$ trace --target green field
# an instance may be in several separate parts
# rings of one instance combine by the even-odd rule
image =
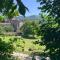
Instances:
[[[38,45],[40,44],[36,44],[32,43],[34,42],[40,39],[41,38],[34,39],[30,39],[24,38],[20,36],[0,36],[1,39],[7,43],[9,43],[11,41],[13,45],[15,53],[16,52],[20,52],[28,54],[27,53],[29,54],[33,52],[37,52],[41,53],[44,52],[45,47],[43,46]]]

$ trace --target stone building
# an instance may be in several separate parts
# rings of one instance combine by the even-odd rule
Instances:
[[[13,26],[14,30],[14,32],[19,32],[20,29],[23,24],[23,20],[7,20],[3,23],[6,24],[4,23],[9,24],[11,24]]]

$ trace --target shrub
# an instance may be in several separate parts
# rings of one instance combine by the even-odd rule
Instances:
[[[1,56],[3,54],[8,54],[13,52],[14,48],[12,43],[10,42],[6,43],[5,41],[2,41],[1,37],[0,40],[0,52]]]

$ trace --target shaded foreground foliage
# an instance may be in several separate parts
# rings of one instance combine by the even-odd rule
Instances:
[[[0,42],[0,60],[5,60],[3,59],[8,60],[15,60],[15,57],[11,56],[12,54],[12,52],[19,52],[17,53],[21,52],[25,54],[28,54],[32,56],[31,54],[34,52],[35,53],[39,53],[39,54],[43,52],[45,48],[44,46],[40,46],[39,44],[34,45],[36,44],[32,44],[39,39],[31,39],[23,38],[20,36],[0,36],[1,41]],[[29,43],[28,44],[28,42],[29,42]],[[18,59],[17,58],[17,60],[18,60]]]
[[[42,37],[42,42],[41,43],[46,46],[46,53],[48,53],[48,55],[50,55],[51,58],[52,60],[60,60],[60,0],[38,0],[38,2],[40,2],[41,7],[38,8],[41,9],[42,12],[46,12],[47,13],[47,15],[49,15],[47,16],[48,17],[48,16],[52,16],[52,18],[54,18],[54,22],[53,19],[51,20],[50,23],[48,22],[48,23],[45,23],[40,26],[41,29],[40,31],[42,34],[41,34],[43,37]],[[49,18],[48,21],[51,19]],[[53,22],[51,22],[52,20]],[[57,25],[56,25],[57,24]],[[55,25],[55,26],[54,26]]]
[[[10,54],[13,52],[14,49],[12,43],[12,42],[7,43],[0,38],[0,60],[12,60],[14,58],[12,57],[11,56]]]
[[[23,4],[21,0],[16,0],[17,3],[18,4],[14,3],[15,0],[0,0],[0,5],[1,3],[0,7],[0,11],[3,15],[7,15],[8,17],[8,14],[12,14],[14,11],[15,10],[16,10],[18,6],[18,12],[19,10],[20,14],[25,15],[26,9],[28,10],[28,8]]]
[[[53,56],[53,60],[59,59],[58,60],[60,59],[60,31],[57,31],[60,29],[54,28],[48,28],[44,30],[47,30],[43,32],[47,32],[43,35],[45,36],[41,39],[43,40],[42,43],[44,45],[46,45],[46,49],[45,52],[47,50],[48,51],[47,54],[50,55],[51,59]]]
[[[38,41],[37,45],[38,43],[42,45],[45,45],[46,46],[45,52],[44,53],[46,56],[50,56],[52,60],[56,60],[57,59],[57,60],[60,60],[60,27],[58,23],[56,23],[56,21],[51,19],[51,16],[47,16],[48,20],[46,19],[46,20],[43,18],[44,23],[42,24],[42,23],[40,23],[40,31],[39,30],[41,36],[42,36],[42,41],[41,42]],[[50,18],[49,17],[50,17]],[[51,19],[51,20],[50,19]]]

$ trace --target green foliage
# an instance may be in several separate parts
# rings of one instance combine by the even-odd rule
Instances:
[[[5,32],[10,32],[14,31],[14,30],[13,26],[5,26],[4,28]]]
[[[0,22],[4,22],[5,16],[0,16]]]
[[[7,32],[11,32],[15,30],[14,29],[13,26],[9,25],[8,26],[0,25],[0,35],[1,35]]]
[[[60,51],[60,45],[59,45],[60,43],[59,42],[60,42],[60,30],[59,29],[60,29],[59,27],[59,24],[58,23],[56,23],[56,21],[52,17],[51,18],[49,18],[50,16],[47,16],[48,19],[45,18],[43,18],[45,23],[44,23],[43,24],[41,23],[41,25],[40,25],[40,34],[42,36],[42,42],[39,42],[41,45],[45,45],[46,46],[46,50],[45,50],[47,55],[50,55],[51,56],[51,59],[55,60],[55,59],[58,59],[59,60],[60,59],[59,55],[60,55],[60,52],[59,51]],[[52,18],[52,20],[50,20]],[[43,16],[44,17],[44,16]],[[49,21],[50,20],[50,21]]]
[[[12,57],[10,55],[13,52],[14,48],[12,42],[11,41],[7,43],[7,42],[3,40],[2,38],[0,38],[0,60],[8,60],[9,59],[11,60],[11,59],[13,60]],[[11,58],[11,59],[10,59]]]
[[[58,22],[60,25],[60,0],[38,0],[36,1],[40,2],[41,7],[40,5],[39,10],[40,8],[42,12],[45,12],[49,14],[47,15],[51,15],[50,16],[52,15],[55,19],[57,23]]]
[[[5,54],[13,52],[13,45],[11,43],[7,43],[4,41],[2,41],[1,37],[0,39],[0,53]]]
[[[2,35],[4,30],[0,25],[0,35]]]
[[[60,42],[59,44],[60,40],[60,34],[58,26],[57,28],[51,28],[53,27],[48,28],[50,27],[46,28],[47,27],[44,28],[42,27],[43,30],[42,31],[43,36],[42,40],[42,44],[45,45],[46,45],[46,51],[49,51],[47,52],[50,56],[54,57],[52,56],[57,56],[53,59],[55,60],[57,58],[59,60],[60,59],[59,54],[60,56],[60,51],[59,53],[60,49]],[[43,34],[43,32],[44,32],[44,33]]]
[[[15,52],[21,52],[27,54],[33,54],[31,53],[35,52],[33,53],[38,52],[39,54],[43,52],[45,48],[44,46],[40,46],[39,44],[37,44],[36,45],[32,43],[36,41],[39,39],[29,39],[23,38],[20,36],[0,36],[0,60],[16,60],[14,59],[19,60],[14,57],[10,55],[12,54],[10,53]],[[28,42],[29,42],[29,43],[28,44]],[[32,50],[29,50],[30,49]],[[17,56],[17,58],[18,58],[18,57]]]
[[[52,15],[56,17],[60,16],[60,11],[59,13],[60,9],[60,0],[36,0],[41,3],[39,4],[43,6],[39,7],[42,11],[49,13],[51,15]]]
[[[13,13],[15,9],[17,9],[18,6],[18,12],[19,10],[20,14],[25,15],[26,9],[28,10],[26,6],[20,1],[22,0],[16,0],[17,4],[13,2],[15,1],[13,0],[0,0],[0,5],[1,3],[0,8],[0,12],[4,15],[8,14],[9,13]]]
[[[49,17],[52,16],[54,18],[54,21],[52,22],[50,21],[50,23],[43,24],[41,25],[41,31],[40,32],[41,32],[42,36],[44,37],[42,38],[42,42],[44,45],[46,45],[46,50],[49,50],[47,51],[49,55],[51,56],[52,60],[56,60],[57,59],[57,60],[60,60],[60,57],[59,56],[60,56],[60,45],[59,45],[59,42],[60,42],[60,0],[38,0],[38,2],[40,2],[41,7],[38,8],[41,9],[42,12],[47,12],[49,16]],[[43,18],[46,19],[46,18]],[[48,20],[50,19],[50,18]],[[50,23],[52,23],[50,24]],[[47,16],[48,17],[48,16]],[[53,19],[52,19],[53,20]]]
[[[29,20],[25,21],[25,22],[22,27],[21,29],[21,33],[22,31],[25,37],[26,36],[32,35],[34,37],[35,34],[36,36],[39,28],[39,23],[34,21],[30,21]]]
[[[4,37],[0,36],[0,38],[1,38],[3,42],[7,43],[7,44],[11,43],[11,45],[13,45],[14,50],[11,51],[13,51],[25,53],[28,54],[26,53],[31,54],[33,52],[37,52],[40,53],[38,52],[42,53],[44,51],[45,47],[46,46],[41,46],[38,44],[35,45],[33,42],[37,41],[39,39],[29,39],[23,38],[19,36],[2,36]],[[3,51],[5,49],[4,47]],[[3,46],[5,47],[5,45]],[[7,48],[8,45],[6,47]],[[28,44],[28,42],[29,42],[29,43]],[[10,47],[9,46],[9,48],[10,48]],[[30,49],[31,49],[31,50],[30,51]],[[7,50],[6,49],[6,51],[7,51]]]
[[[19,11],[18,10],[14,10],[14,12],[10,13],[10,12],[5,15],[10,19],[14,17],[19,16]]]
[[[15,48],[14,47],[12,42],[14,41],[11,40],[7,42],[3,40],[4,39],[0,37],[0,60],[18,60],[18,58],[14,57],[11,55],[13,52]]]

